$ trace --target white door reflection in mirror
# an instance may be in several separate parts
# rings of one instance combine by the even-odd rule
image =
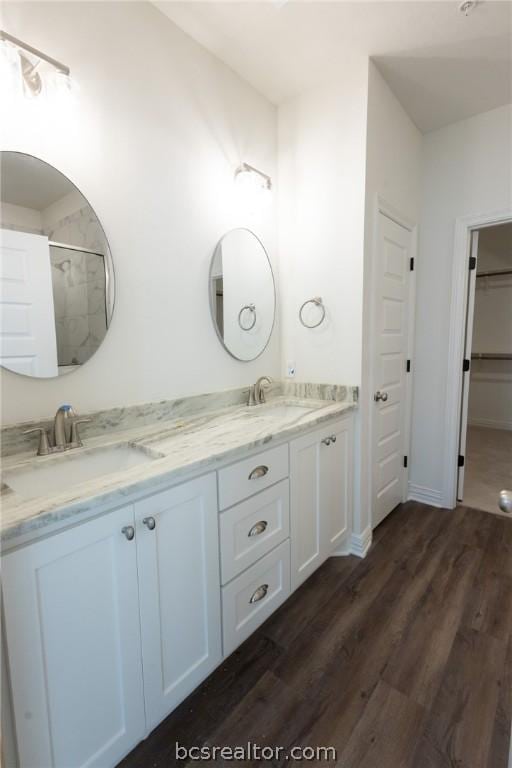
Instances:
[[[0,249],[0,364],[15,372],[40,377],[53,377],[58,375],[55,322],[53,308],[53,292],[48,238],[41,235],[2,229],[0,233],[1,242]]]
[[[2,283],[2,343],[0,365],[17,373],[40,378],[48,378],[78,370],[99,348],[109,328],[114,304],[114,272],[109,246],[101,224],[94,210],[76,186],[60,171],[38,158],[20,152],[0,151],[1,194],[0,199],[0,228],[4,233],[1,257]]]
[[[220,240],[215,250],[210,269],[210,298],[212,317],[217,334],[227,351],[238,360],[249,361],[258,357],[266,347],[273,329],[275,313],[275,288],[272,270],[268,256],[260,240],[249,229],[239,228],[230,231]]]

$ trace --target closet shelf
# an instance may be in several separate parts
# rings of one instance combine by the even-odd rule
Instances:
[[[512,360],[512,353],[471,353],[471,359],[482,360]]]
[[[502,276],[508,275],[512,275],[512,269],[503,269],[505,270],[500,270],[481,272],[476,274],[476,278],[484,278]]]

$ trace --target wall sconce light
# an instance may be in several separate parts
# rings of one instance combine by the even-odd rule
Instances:
[[[250,186],[261,190],[270,191],[272,188],[272,182],[271,177],[252,166],[244,162],[235,170],[235,179],[236,183],[245,186]]]
[[[71,91],[73,85],[71,80],[69,67],[39,50],[27,44],[4,31],[0,29],[0,50],[2,60],[1,64],[2,74],[7,74],[13,81],[21,82],[25,95],[36,98],[47,87],[64,91]],[[43,63],[50,66],[50,72],[41,72]]]

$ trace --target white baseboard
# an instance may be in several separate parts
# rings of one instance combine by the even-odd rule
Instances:
[[[512,430],[512,422],[508,421],[500,421],[489,419],[484,419],[472,418],[468,420],[468,426],[473,426],[496,429],[505,430]]]
[[[369,551],[372,541],[372,530],[369,525],[361,534],[352,533],[350,540],[350,545],[351,553],[359,557],[364,558]]]
[[[441,493],[436,490],[410,483],[408,485],[408,500],[417,501],[432,506],[442,508],[443,506]]]
[[[331,556],[346,556],[352,554],[363,559],[365,557],[372,543],[372,530],[369,526],[360,534],[355,534],[353,533],[346,537],[340,546],[333,552]]]

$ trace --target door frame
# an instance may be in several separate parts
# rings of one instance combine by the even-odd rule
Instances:
[[[472,231],[512,221],[512,207],[489,213],[469,215],[456,218],[455,224],[454,253],[452,272],[452,282],[447,369],[447,379],[444,421],[446,428],[444,444],[444,472],[442,506],[451,509],[457,506],[458,454],[461,420],[463,373],[463,362],[465,347],[465,334],[467,311],[473,311],[474,307],[468,307],[468,292],[469,276],[468,261],[470,253]]]
[[[402,499],[404,503],[408,498],[410,463],[411,430],[413,397],[414,365],[415,302],[416,298],[416,276],[418,261],[418,225],[381,196],[377,194],[375,199],[371,257],[371,288],[369,338],[368,352],[369,358],[369,413],[368,426],[370,462],[368,474],[368,500],[370,508],[370,527],[374,529],[373,500],[373,484],[375,411],[373,407],[373,394],[376,386],[375,357],[376,322],[377,318],[377,272],[379,237],[379,215],[382,214],[411,233],[411,256],[414,260],[414,270],[410,273],[408,303],[407,332],[407,358],[411,360],[411,371],[406,382],[405,407],[404,450],[409,458],[408,465],[403,472]]]

